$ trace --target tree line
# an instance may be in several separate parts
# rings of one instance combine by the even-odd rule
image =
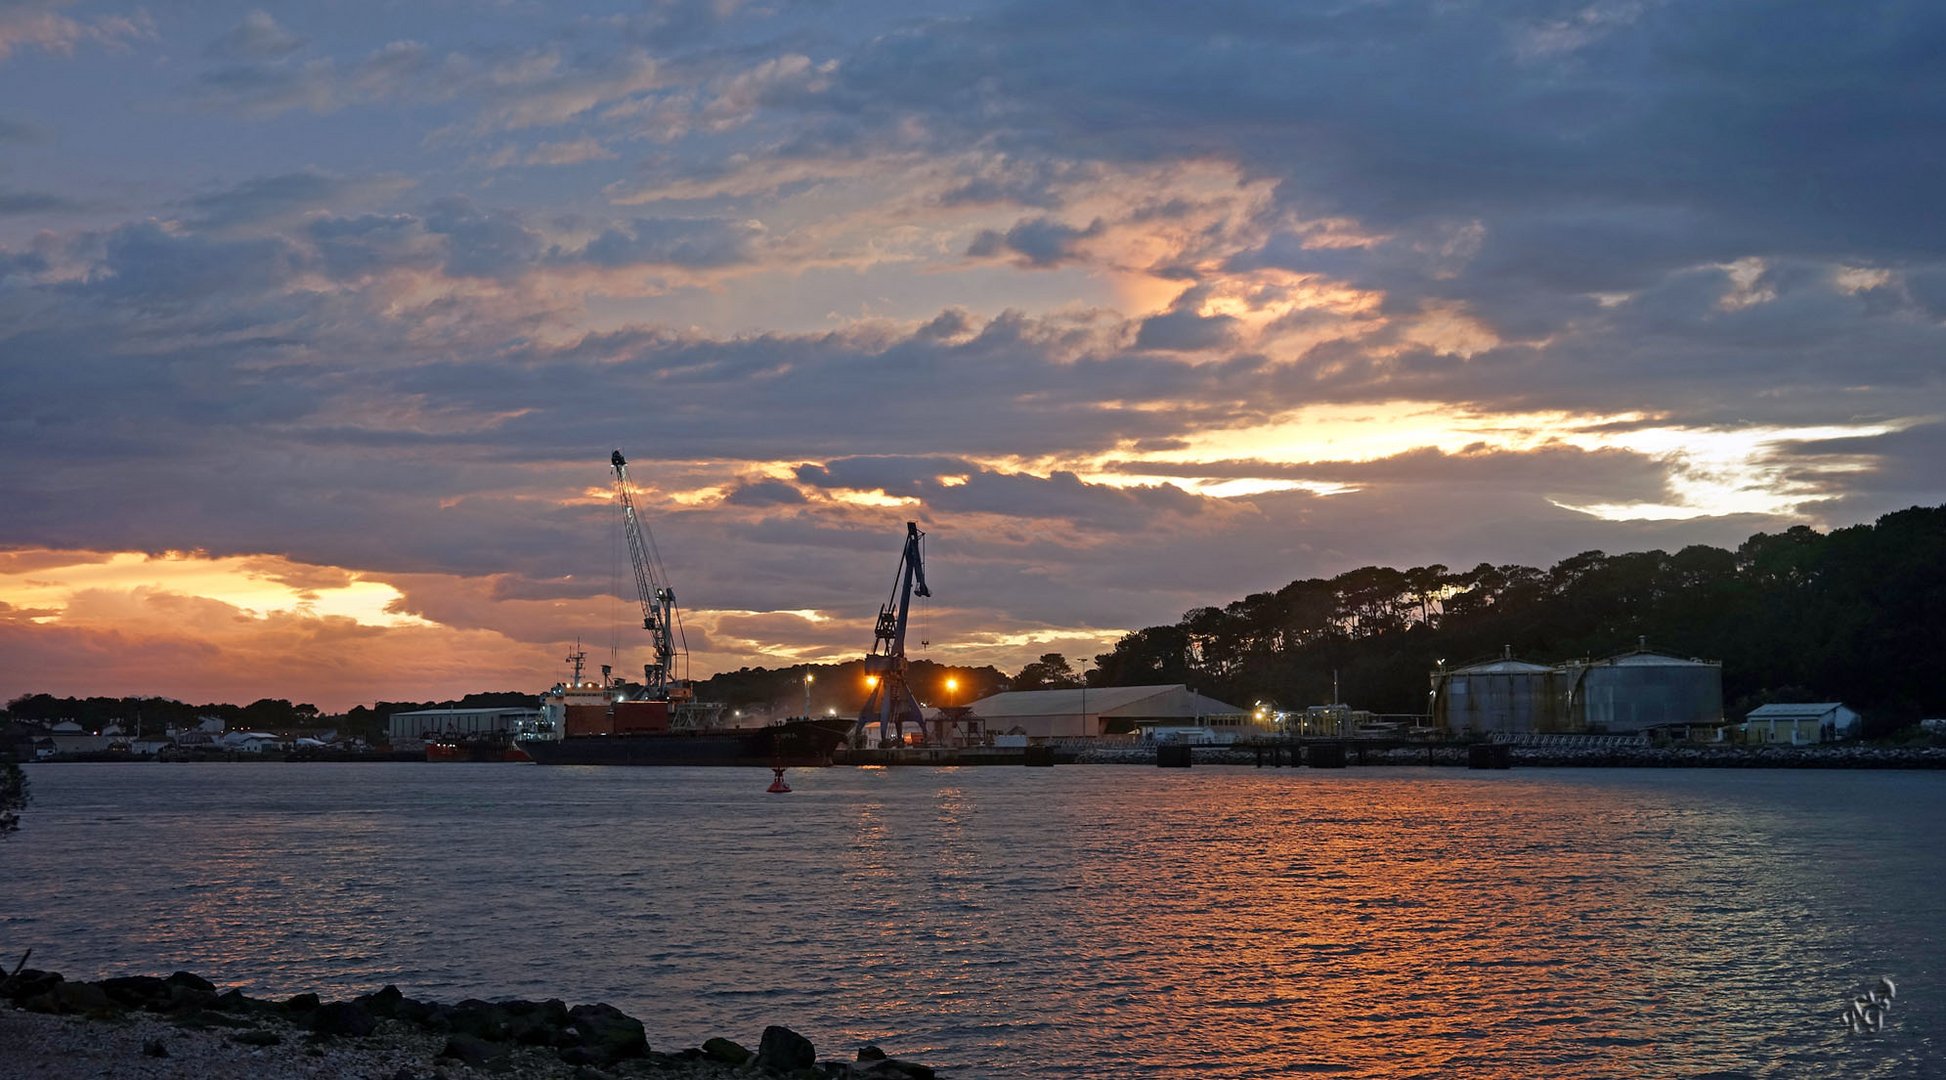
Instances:
[[[1177,623],[1131,631],[1083,672],[1090,687],[1181,683],[1243,707],[1262,700],[1286,709],[1330,702],[1335,679],[1339,701],[1380,713],[1425,714],[1430,671],[1443,660],[1450,668],[1512,650],[1516,656],[1546,662],[1627,652],[1640,641],[1661,652],[1722,661],[1726,711],[1733,718],[1766,701],[1840,700],[1865,713],[1869,729],[1887,730],[1927,716],[1946,716],[1946,689],[1931,671],[1946,651],[1946,507],[1912,508],[1826,534],[1805,526],[1752,536],[1732,551],[1702,545],[1613,555],[1589,550],[1546,568],[1485,564],[1457,572],[1439,564],[1402,569],[1369,566],[1186,612]],[[8,703],[7,713],[19,721],[75,720],[93,731],[113,719],[150,733],[212,715],[231,726],[280,730],[324,726],[375,740],[393,712],[435,708],[529,707],[537,695],[524,691],[472,693],[454,701],[381,702],[326,717],[312,705],[265,698],[247,705],[190,705],[158,697],[64,698],[30,693]],[[743,668],[696,683],[697,698],[774,716],[803,712],[805,675],[812,676],[811,710],[856,714],[868,693],[862,659],[845,663]],[[1063,655],[1049,652],[1010,678],[999,669],[910,661],[908,680],[926,704],[966,704],[995,692],[1079,686],[1083,680]]]
[[[1912,508],[1826,534],[1802,525],[1777,534],[1756,533],[1732,551],[1702,545],[1615,555],[1589,550],[1546,568],[1484,564],[1459,572],[1438,564],[1407,569],[1367,566],[1329,578],[1303,579],[1217,607],[1196,607],[1173,624],[1128,633],[1087,672],[1090,686],[1182,683],[1244,707],[1262,699],[1286,708],[1330,702],[1335,674],[1342,702],[1381,713],[1425,713],[1431,672],[1442,659],[1449,667],[1512,652],[1543,663],[1626,652],[1642,641],[1655,650],[1722,662],[1726,711],[1733,718],[1766,701],[1841,700],[1864,713],[1870,727],[1886,731],[1926,716],[1946,716],[1946,690],[1932,672],[1946,645],[1946,507]]]

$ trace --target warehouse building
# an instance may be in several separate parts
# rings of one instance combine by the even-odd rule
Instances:
[[[497,733],[517,734],[521,732],[534,730],[541,718],[538,708],[503,707],[499,708],[456,708],[421,710],[392,713],[388,720],[388,734],[393,744],[441,735],[477,735]]]
[[[1023,735],[1031,739],[1132,734],[1164,728],[1209,728],[1215,730],[1239,730],[1251,724],[1250,712],[1195,692],[1180,684],[1165,685],[1065,689],[1000,693],[971,703],[970,712],[988,735]]]
[[[1861,719],[1858,713],[1838,702],[1820,703],[1773,703],[1758,708],[1747,714],[1741,730],[1745,741],[1750,743],[1803,745],[1855,737],[1859,734]]]

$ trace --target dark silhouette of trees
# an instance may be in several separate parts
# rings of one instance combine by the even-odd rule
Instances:
[[[29,799],[28,782],[22,770],[13,761],[0,761],[0,840],[18,830],[19,812],[24,809]]]
[[[1081,677],[1075,673],[1069,662],[1062,653],[1045,653],[1037,660],[1026,665],[1011,683],[1011,690],[1018,691],[1077,688],[1083,685]]]
[[[1783,694],[1846,702],[1865,713],[1870,727],[1883,728],[1946,712],[1946,686],[1931,673],[1946,639],[1946,507],[1908,509],[1826,535],[1804,526],[1750,537],[1733,552],[1696,544],[1676,552],[1578,553],[1546,569],[1483,564],[1458,572],[1438,564],[1402,570],[1367,566],[1328,579],[1304,579],[1227,604],[1192,609],[1175,624],[1130,632],[1098,660],[1093,686],[1181,682],[1230,701],[1273,700],[1287,707],[1327,702],[1335,672],[1345,701],[1382,712],[1423,713],[1430,670],[1442,659],[1452,666],[1511,651],[1541,661],[1610,655],[1645,644],[1666,652],[1722,660],[1730,715]]]

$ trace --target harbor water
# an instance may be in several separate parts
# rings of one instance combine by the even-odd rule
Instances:
[[[867,1041],[961,1077],[1436,1077],[1946,1075],[1946,949],[1946,772],[1372,768],[1345,770],[1114,767],[792,770],[790,795],[768,795],[769,770],[469,764],[28,765],[33,797],[19,834],[0,843],[0,963],[33,948],[32,965],[80,978],[189,970],[256,995],[354,995],[391,983],[422,999],[517,997],[609,1002],[643,1020],[654,1048],[672,1051],[720,1034],[753,1045],[766,1024],[786,1024],[841,1059]],[[1899,987],[1883,1031],[1848,1034],[1840,1014],[1885,974]]]

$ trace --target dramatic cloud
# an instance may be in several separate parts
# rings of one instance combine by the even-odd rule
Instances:
[[[301,697],[329,705],[550,683],[566,642],[626,640],[633,577],[618,563],[607,454],[622,447],[685,608],[698,671],[849,657],[865,649],[908,520],[928,531],[932,658],[1014,668],[1052,648],[1084,655],[1190,608],[1369,563],[1547,563],[1576,551],[1734,543],[1756,529],[1843,525],[1944,496],[1946,260],[1937,201],[1946,98],[1932,53],[1946,14],[1908,4],[1488,3],[1132,5],[755,5],[714,0],[389,12],[346,23],[298,6],[126,10],[0,1],[0,440],[0,696],[28,690]]]

